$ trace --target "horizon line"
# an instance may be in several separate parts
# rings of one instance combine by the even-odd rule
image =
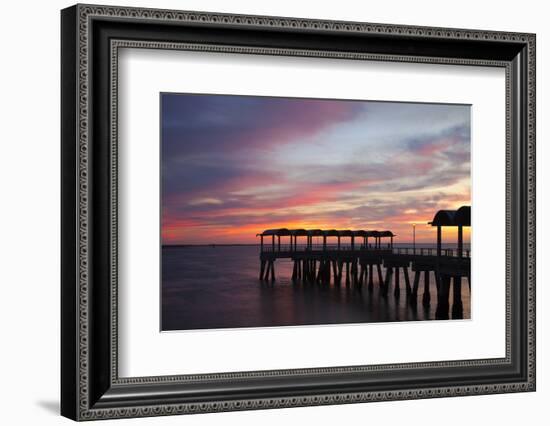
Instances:
[[[261,243],[165,243],[161,243],[161,246],[166,247],[191,246],[261,246]],[[394,242],[394,245],[399,244],[409,244],[414,245],[415,243],[412,241],[406,241],[402,242]],[[427,242],[417,241],[416,244],[438,244],[435,242]],[[442,242],[442,244],[456,244],[453,242]],[[464,242],[464,244],[469,244],[472,242]],[[298,245],[306,245],[305,243]],[[271,245],[269,244],[264,244],[265,245]]]

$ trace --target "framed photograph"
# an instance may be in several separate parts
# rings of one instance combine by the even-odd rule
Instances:
[[[61,412],[73,420],[86,420],[529,391],[535,391],[535,34],[517,33],[84,5],[77,5],[61,11],[62,85],[62,343]]]

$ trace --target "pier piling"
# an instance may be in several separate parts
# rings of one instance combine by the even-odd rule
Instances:
[[[377,270],[379,283],[379,287],[382,288],[384,282],[382,272],[381,265],[382,264],[378,263],[375,265],[377,266]]]
[[[395,280],[394,297],[399,298],[400,294],[400,280],[399,267],[395,267]]]
[[[462,281],[460,276],[453,276],[453,294],[452,317],[454,319],[463,319],[463,308],[462,297],[461,293]]]
[[[410,298],[412,290],[411,289],[410,280],[409,278],[408,267],[409,266],[401,268],[403,269],[404,279],[405,277],[406,294],[407,298]]]
[[[260,273],[259,280],[263,280],[264,278],[264,273],[266,261],[262,260],[261,262]]]
[[[368,279],[369,280],[368,285],[369,291],[372,292],[373,290],[374,285],[373,284],[373,265],[372,263],[368,265],[369,270]]]
[[[391,283],[391,279],[393,274],[393,268],[391,267],[387,267],[386,270],[386,275],[382,291],[383,296],[387,296]]]
[[[422,300],[423,306],[427,307],[430,306],[431,299],[430,290],[430,271],[425,269],[424,274],[424,287],[423,298]]]
[[[437,286],[438,300],[436,310],[436,319],[449,319],[449,301],[450,287],[451,277],[447,275],[441,275],[438,279],[436,274],[436,282],[439,282]]]

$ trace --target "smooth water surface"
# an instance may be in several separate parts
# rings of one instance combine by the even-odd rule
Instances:
[[[371,293],[365,284],[361,289],[347,286],[343,283],[338,287],[331,282],[330,286],[313,284],[291,283],[292,265],[291,260],[277,260],[275,265],[276,281],[267,283],[259,281],[259,246],[165,246],[162,250],[162,331],[177,330],[277,326],[335,324],[427,320],[435,319],[436,299],[435,281],[432,274],[430,281],[431,303],[429,309],[422,306],[424,275],[421,276],[417,304],[408,305],[405,290],[405,281],[402,271],[400,276],[401,296],[395,299],[393,292],[393,281],[387,297],[382,297],[379,293],[377,273],[374,274],[374,289]],[[467,281],[462,279],[463,318],[470,318],[470,294]],[[415,273],[409,272],[412,286]],[[452,289],[449,301],[452,305]]]

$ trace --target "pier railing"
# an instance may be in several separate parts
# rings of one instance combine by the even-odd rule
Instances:
[[[428,256],[437,256],[437,248],[399,247],[394,247],[391,251],[395,254],[413,255]],[[458,248],[441,248],[441,256],[454,257],[459,257],[459,252]],[[462,249],[462,257],[470,257],[470,249]]]
[[[287,253],[298,252],[302,253],[307,252],[340,251],[344,252],[349,251],[366,252],[370,252],[374,253],[378,252],[389,253],[398,255],[419,256],[437,256],[437,248],[433,247],[428,248],[422,247],[392,247],[384,244],[379,247],[373,246],[342,244],[326,244],[300,245],[282,244],[276,245],[264,245],[262,249],[263,253],[276,253],[283,252]],[[450,257],[459,257],[459,252],[458,248],[441,248],[441,256]],[[470,258],[470,249],[462,249],[462,257]]]

